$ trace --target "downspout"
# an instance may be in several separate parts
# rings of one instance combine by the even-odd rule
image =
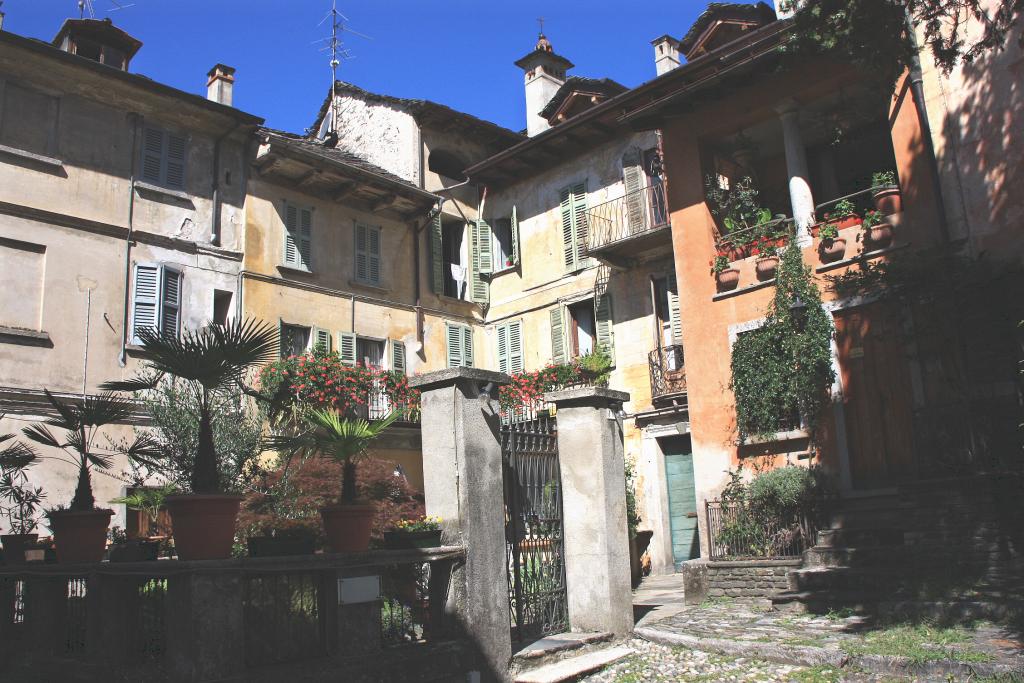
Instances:
[[[914,100],[919,126],[921,130],[931,169],[933,192],[938,213],[938,218],[941,237],[947,244],[950,240],[950,235],[938,161],[936,156],[923,88],[923,75],[919,53],[919,47],[911,13],[907,10],[905,14],[906,28],[912,48],[912,55],[909,67],[909,75],[912,95]]]
[[[139,155],[137,147],[138,143],[138,133],[144,119],[139,113],[132,113],[128,116],[134,119],[133,134],[132,138],[129,186],[128,230],[125,245],[124,280],[124,294],[120,351],[118,360],[120,367],[126,367],[126,352],[130,303],[131,275],[131,248],[133,233],[133,226],[136,174]]]
[[[221,232],[220,197],[219,191],[220,187],[220,155],[222,142],[239,129],[243,125],[237,122],[223,134],[215,140],[213,156],[212,208],[211,227],[211,244],[215,246],[221,246]]]

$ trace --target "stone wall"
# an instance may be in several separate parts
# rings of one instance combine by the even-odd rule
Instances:
[[[803,560],[763,560],[749,561],[709,562],[705,564],[707,575],[707,598],[722,598],[751,599],[768,598],[776,592],[788,590],[789,586],[787,576],[790,571],[801,567]]]

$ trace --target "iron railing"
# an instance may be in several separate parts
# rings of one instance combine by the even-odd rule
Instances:
[[[372,421],[384,419],[393,412],[399,412],[398,422],[418,424],[420,420],[420,405],[394,401],[383,389],[371,389],[366,395],[365,403],[357,405],[354,412],[356,416]]]
[[[615,242],[666,226],[668,222],[668,207],[664,184],[659,182],[639,190],[628,193],[623,196],[595,206],[587,211],[588,228],[587,249],[591,252]]]
[[[648,356],[652,398],[655,399],[685,393],[687,389],[683,349],[682,345],[669,345],[652,350]]]
[[[706,501],[705,506],[710,556],[711,560],[772,559],[796,558],[815,543],[817,529],[813,519],[804,515],[796,515],[789,518],[782,518],[759,511],[742,504],[724,503],[720,501]]]
[[[460,636],[444,616],[453,567],[465,557],[461,547],[438,548],[207,561],[164,561],[63,565],[38,562],[0,567],[0,656],[12,681],[27,670],[35,676],[64,680],[82,661],[101,662],[110,668],[111,680],[128,674],[141,680],[196,680],[197,674],[190,667],[197,651],[210,652],[208,643],[199,642],[210,634],[194,625],[212,617],[217,621],[218,651],[215,677],[208,671],[200,679],[240,675],[283,664],[298,668],[323,657],[344,658],[392,647],[445,648]],[[379,576],[380,592],[351,605],[340,602],[340,578]]]

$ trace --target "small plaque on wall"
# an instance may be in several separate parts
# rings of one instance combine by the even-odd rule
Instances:
[[[338,579],[339,605],[368,603],[379,600],[381,595],[380,584],[380,578],[377,574],[369,576],[347,577]]]

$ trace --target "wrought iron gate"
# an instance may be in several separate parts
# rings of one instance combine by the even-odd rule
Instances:
[[[506,513],[506,540],[512,641],[524,642],[568,630],[568,616],[564,560],[562,500],[557,442],[557,420],[546,413],[506,415],[501,430],[504,478],[504,502]]]

